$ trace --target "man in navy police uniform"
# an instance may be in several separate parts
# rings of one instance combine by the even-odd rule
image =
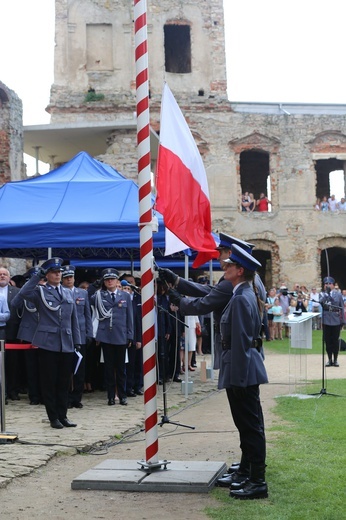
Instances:
[[[71,265],[67,265],[63,266],[62,277],[62,283],[63,287],[70,290],[77,309],[77,315],[81,338],[81,342],[80,353],[83,357],[76,373],[73,377],[73,387],[69,393],[69,408],[83,408],[82,399],[84,387],[85,377],[86,351],[86,346],[93,336],[93,329],[92,325],[91,310],[87,290],[74,286],[75,278],[75,266]]]
[[[175,296],[170,292],[170,302],[178,306],[181,315],[204,315],[213,312],[215,327],[215,350],[214,369],[220,369],[219,361],[221,353],[220,332],[219,325],[222,312],[232,296],[233,292],[232,284],[225,280],[223,275],[215,286],[191,282],[180,277],[168,269],[163,269],[159,268],[159,277],[166,282],[172,285],[177,292]],[[230,257],[232,243],[238,245],[251,255],[254,245],[224,233],[219,233],[220,243],[216,249],[219,251],[219,259],[221,267],[224,268],[224,261]],[[266,302],[266,291],[260,278],[257,274],[255,283],[258,289],[261,300]],[[192,299],[182,298],[181,294],[193,297]]]
[[[339,367],[338,357],[339,347],[339,341],[340,331],[344,323],[344,303],[341,293],[335,290],[335,279],[329,276],[324,278],[324,290],[320,295],[319,301],[322,306],[322,318],[323,334],[326,345],[326,350],[328,358],[326,365],[328,367],[332,366]]]
[[[121,405],[127,405],[126,386],[126,374],[125,361],[126,349],[132,342],[134,338],[133,311],[132,302],[129,294],[117,288],[119,274],[117,270],[112,268],[107,268],[102,271],[102,277],[105,290],[97,290],[91,297],[91,305],[95,308],[99,322],[95,341],[100,342],[103,352],[105,367],[105,376],[109,406],[115,405],[116,390]]]

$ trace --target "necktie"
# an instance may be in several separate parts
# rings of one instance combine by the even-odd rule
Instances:
[[[61,301],[61,295],[59,291],[59,288],[56,286],[55,289],[58,297]]]
[[[112,299],[113,304],[115,301],[115,295],[113,291],[111,295]]]

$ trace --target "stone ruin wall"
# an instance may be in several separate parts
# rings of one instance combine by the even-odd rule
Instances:
[[[3,83],[0,80],[0,184],[13,180],[20,180],[25,178],[23,158],[23,124],[22,120],[23,116],[22,107],[22,103],[18,96]]]

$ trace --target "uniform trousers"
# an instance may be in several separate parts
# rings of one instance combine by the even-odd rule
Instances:
[[[39,350],[39,363],[40,371],[41,391],[42,397],[48,417],[50,421],[65,419],[67,415],[69,386],[72,373],[73,360],[74,352],[66,353],[51,351],[41,348]]]
[[[28,390],[28,394],[30,402],[41,402],[40,378],[39,369],[39,349],[29,349],[24,351],[25,355],[26,370]],[[23,341],[24,344],[28,342]]]
[[[323,333],[326,346],[326,351],[330,361],[334,355],[334,360],[337,360],[339,349],[339,345],[340,325],[327,325],[323,324]]]
[[[107,391],[108,399],[114,399],[117,388],[117,394],[120,400],[126,398],[126,372],[125,363],[126,345],[116,345],[100,342],[103,352],[104,360],[105,380]]]
[[[128,361],[126,364],[126,393],[129,393],[134,390],[134,381],[135,365],[136,347],[133,343],[127,350],[128,356]]]
[[[72,386],[69,393],[69,405],[77,405],[82,402],[82,397],[84,389],[85,376],[86,358],[86,345],[80,345],[80,354],[83,356],[80,364],[76,374],[73,375]]]
[[[240,442],[240,446],[244,459],[250,463],[257,464],[264,464],[266,457],[266,446],[263,415],[260,399],[259,390],[259,385],[253,385],[246,388],[246,396],[238,396],[233,390],[233,388],[226,388],[227,396],[229,402],[234,423],[239,432]]]

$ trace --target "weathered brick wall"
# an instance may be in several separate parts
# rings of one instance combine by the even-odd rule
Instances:
[[[24,178],[23,147],[22,103],[16,94],[0,81],[0,184],[12,180],[19,180]]]
[[[126,0],[56,0],[56,39],[54,83],[51,88],[50,104],[48,108],[53,122],[90,120],[91,116],[103,120],[109,116],[120,118],[125,114],[127,119],[135,109],[135,80],[133,3]],[[204,91],[204,96],[198,100],[202,103],[209,99],[226,98],[226,77],[223,8],[223,0],[188,0],[183,3],[179,0],[164,0],[148,3],[148,32],[150,89],[152,100],[160,101],[164,80],[168,81],[173,91],[179,94],[179,98],[190,101],[191,97],[198,99],[198,91]],[[192,69],[191,74],[173,74],[164,72],[164,35],[163,28],[165,24],[183,20],[191,25]],[[88,57],[92,52],[87,50],[86,31],[87,24],[112,24],[113,69],[109,70],[98,70],[97,50],[92,49],[95,59],[94,71],[88,64]],[[90,86],[94,88],[96,93],[105,95],[102,101],[85,103],[85,97]]]

